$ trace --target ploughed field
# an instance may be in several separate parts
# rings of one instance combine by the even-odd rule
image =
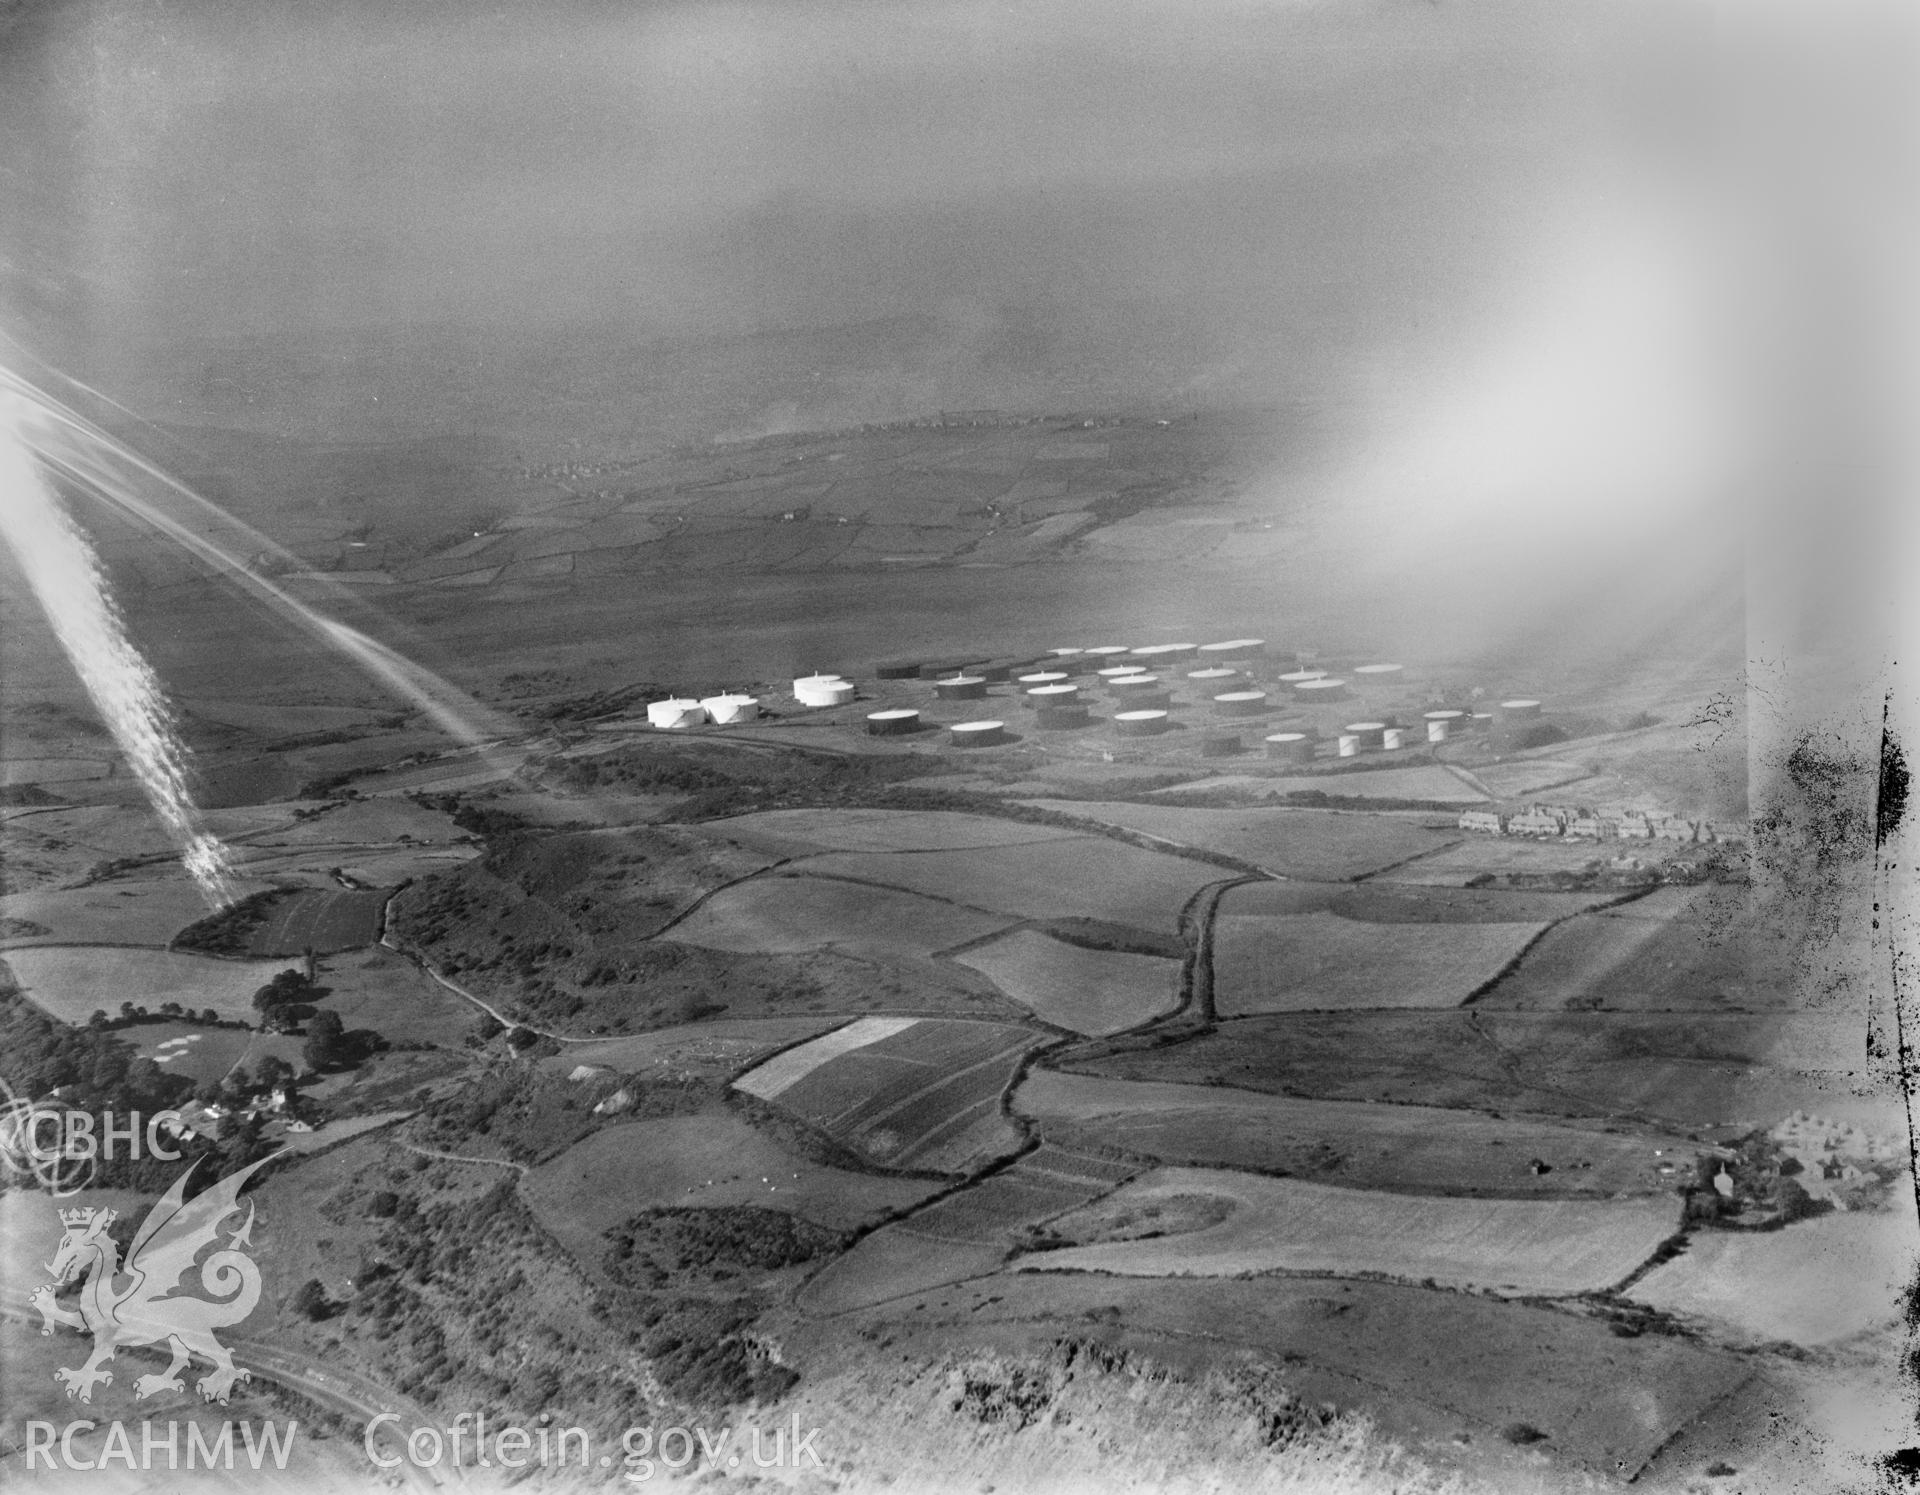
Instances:
[[[919,1171],[960,1172],[1013,1149],[1019,1138],[1000,1113],[1000,1101],[1022,1057],[1045,1038],[1026,1028],[958,1019],[867,1019],[777,1056],[735,1081],[736,1087],[778,1106],[814,1126],[878,1166]]]
[[[330,954],[376,943],[389,890],[307,889],[275,902],[267,916],[252,933],[248,943],[248,954],[263,957],[298,955],[309,949],[319,954]]]

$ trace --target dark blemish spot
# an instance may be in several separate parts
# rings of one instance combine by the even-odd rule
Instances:
[[[1902,1476],[1910,1486],[1920,1479],[1920,1448],[1906,1448],[1883,1456],[1879,1461],[1881,1468],[1889,1474]]]
[[[1909,773],[1901,745],[1897,737],[1883,725],[1876,816],[1876,845],[1884,845],[1888,838],[1897,831],[1904,817],[1909,789]]]

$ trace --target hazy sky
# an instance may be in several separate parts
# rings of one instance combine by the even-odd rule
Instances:
[[[416,0],[109,0],[39,6],[8,37],[0,84],[8,192],[19,206],[4,228],[6,316],[40,336],[83,324],[116,339],[427,319],[489,325],[583,319],[649,332],[827,323],[897,313],[1039,302],[1079,316],[1139,300],[1191,319],[1231,350],[1274,334],[1391,343],[1429,319],[1476,318],[1528,260],[1668,151],[1662,131],[1681,135],[1699,31],[1690,8],[1367,0],[1357,4],[1025,3],[449,4]]]

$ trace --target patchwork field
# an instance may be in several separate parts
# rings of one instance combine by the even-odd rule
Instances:
[[[1910,1199],[1902,1200],[1897,1189],[1892,1207],[1883,1213],[1830,1214],[1767,1232],[1698,1231],[1690,1235],[1685,1252],[1656,1268],[1629,1290],[1629,1296],[1652,1307],[1760,1341],[1785,1341],[1809,1347],[1834,1343],[1899,1322],[1920,1254],[1920,1237]]]
[[[714,1111],[695,1115],[645,1120],[601,1129],[527,1175],[520,1191],[547,1229],[585,1261],[598,1261],[603,1231],[648,1208],[749,1206],[787,1211],[833,1230],[853,1229],[909,1208],[941,1187],[932,1181],[864,1174],[826,1167],[798,1157],[729,1112]]]
[[[1171,1009],[1177,1004],[1178,963],[1168,958],[1084,948],[1033,930],[1019,930],[955,956],[956,960],[979,971],[1042,1020],[1087,1035],[1104,1035],[1131,1028]]]
[[[1007,926],[1007,916],[984,913],[922,896],[838,880],[795,876],[760,876],[721,890],[671,929],[673,940],[717,949],[782,953],[831,948],[876,958],[900,957],[924,958],[941,949],[978,939]]]
[[[301,955],[309,948],[322,955],[363,947],[378,941],[382,917],[389,890],[350,890],[339,888],[306,889],[276,903],[265,921],[251,933],[247,953],[257,957]]]
[[[1119,802],[1040,799],[1025,802],[1047,809],[1139,832],[1177,844],[1223,853],[1287,877],[1337,881],[1368,875],[1409,858],[1430,853],[1459,838],[1456,833],[1431,830],[1410,821],[1379,815],[1271,808],[1201,809]]]
[[[14,948],[4,958],[25,995],[56,1018],[79,1026],[98,1008],[114,1014],[123,1001],[152,1009],[171,999],[196,1010],[211,1008],[221,1017],[253,1020],[252,995],[276,973],[293,967],[291,962],[218,960],[179,952],[106,946]]]
[[[369,730],[387,713],[345,705],[301,704],[237,699],[193,698],[182,703],[184,710],[194,719],[239,729],[267,739],[323,732]]]
[[[1459,886],[1486,875],[1548,876],[1578,872],[1614,852],[1602,852],[1594,843],[1535,841],[1517,837],[1464,833],[1458,843],[1383,873],[1383,882]],[[1661,859],[1661,842],[1641,843],[1632,854],[1651,864]]]
[[[251,844],[259,847],[340,846],[367,847],[408,840],[431,844],[442,844],[468,839],[468,834],[453,824],[451,817],[441,811],[425,808],[401,797],[354,799],[328,807],[323,813],[250,838]]]
[[[124,804],[100,803],[13,812],[4,823],[3,835],[10,880],[14,878],[16,864],[23,856],[38,861],[70,878],[101,860],[170,856],[174,849],[169,836],[134,789],[131,780],[123,781],[137,802]],[[253,806],[207,810],[204,821],[211,832],[229,842],[291,823],[295,805]]]
[[[1269,881],[1244,883],[1224,892],[1219,912],[1240,915],[1293,916],[1325,911],[1350,920],[1385,924],[1508,923],[1551,923],[1624,898],[1618,890],[1563,892],[1425,885],[1373,880],[1357,884]]]
[[[1590,771],[1585,765],[1564,760],[1524,759],[1485,765],[1474,770],[1474,774],[1497,798],[1511,800],[1524,799],[1561,786],[1570,785],[1588,776]]]
[[[1707,1413],[1749,1378],[1744,1359],[1664,1335],[1618,1338],[1604,1321],[1462,1293],[1437,1292],[1385,1282],[1276,1277],[1245,1280],[1122,1277],[1006,1271],[910,1298],[902,1296],[856,1321],[886,1331],[912,1353],[962,1341],[990,1345],[1058,1334],[1061,1321],[1074,1322],[1106,1343],[1136,1345],[1160,1360],[1206,1362],[1225,1353],[1284,1358],[1280,1374],[1294,1380],[1333,1375],[1341,1404],[1393,1416],[1410,1406],[1431,1409],[1437,1432],[1464,1431],[1477,1443],[1495,1442],[1504,1429],[1524,1425],[1545,1435],[1541,1447],[1612,1482],[1631,1478],[1679,1431]],[[1570,1471],[1560,1464],[1540,1467],[1520,1489],[1565,1489]]]
[[[784,854],[786,848],[809,848],[820,851],[932,851],[1019,845],[1070,838],[1075,832],[1036,824],[954,812],[835,808],[764,811],[705,823],[706,831]]]
[[[1586,1129],[1432,1107],[1310,1100],[1209,1086],[1119,1081],[1035,1068],[1011,1097],[1014,1110],[1039,1122],[1044,1137],[1070,1147],[1116,1149],[1162,1162],[1284,1174],[1336,1185],[1423,1194],[1525,1198],[1588,1197],[1671,1193],[1675,1178],[1659,1168],[1683,1166],[1699,1149],[1676,1134]]]
[[[806,863],[808,873],[885,884],[1018,919],[1089,917],[1149,930],[1174,932],[1182,906],[1200,888],[1223,877],[1221,869],[1123,844],[1105,837],[1089,836],[1049,840],[1022,845],[948,851],[824,855]]]
[[[1491,1010],[1670,1010],[1745,1011],[1790,1010],[1798,1004],[1795,982],[1802,931],[1791,910],[1766,911],[1741,887],[1708,885],[1692,887],[1664,887],[1620,907],[1590,913],[1550,931],[1513,971],[1481,1000]]]
[[[350,850],[328,857],[329,865],[338,865],[346,875],[367,886],[393,888],[404,882],[454,870],[482,855],[478,847],[452,846],[383,851],[377,850],[367,853]],[[314,866],[314,859],[309,855],[298,864],[290,857],[284,865],[291,867],[301,865]]]
[[[689,1077],[712,1078],[730,1076],[760,1056],[796,1043],[844,1022],[839,1017],[806,1017],[798,1018],[720,1019],[630,1036],[567,1044],[561,1053],[541,1062],[544,1068],[566,1074],[581,1065],[600,1066],[649,1078]]]
[[[1627,1276],[1679,1227],[1679,1201],[1471,1200],[1388,1194],[1217,1170],[1164,1167],[1128,1184],[1103,1202],[1054,1222],[1053,1231],[1071,1241],[1095,1242],[1028,1255],[1017,1264],[1025,1271],[1097,1271],[1150,1276],[1231,1275],[1275,1270],[1338,1275],[1369,1273],[1500,1292],[1567,1294],[1602,1290]],[[1180,1234],[1114,1240],[1150,1209],[1190,1208],[1195,1200],[1225,1208],[1224,1219]]]
[[[5,944],[82,944],[101,943],[164,946],[184,927],[207,916],[209,906],[184,874],[96,883],[81,888],[47,888],[0,897],[0,919],[21,920],[41,931],[6,937]],[[237,897],[266,889],[264,882],[244,878],[233,884]]]
[[[1851,1043],[1857,1056],[1863,1027],[1841,1015],[1785,1017],[1704,1014],[1496,1013],[1471,1010],[1306,1013],[1239,1019],[1176,1045],[1119,1052],[1073,1064],[1075,1070],[1116,1078],[1236,1087],[1305,1097],[1468,1108],[1512,1114],[1635,1120],[1651,1126],[1730,1133],[1775,1124],[1796,1109],[1863,1119],[1887,1114],[1887,1103],[1854,1096],[1856,1060],[1835,1067]],[[1803,1073],[1807,1068],[1833,1068],[1831,1075]]]
[[[1446,804],[1470,805],[1484,803],[1488,797],[1445,768],[1434,763],[1307,775],[1225,774],[1151,792],[1162,795],[1222,791],[1251,798],[1308,792],[1351,798],[1417,800]],[[1262,731],[1303,729],[1290,724]]]
[[[1366,923],[1325,912],[1277,917],[1226,912],[1236,890],[1228,891],[1214,930],[1215,1008],[1224,1017],[1294,1011],[1457,1006],[1512,961],[1545,926],[1537,923]]]
[[[169,1073],[184,1073],[198,1083],[222,1078],[248,1051],[253,1034],[245,1030],[208,1028],[176,1023],[165,1023],[123,1030],[122,1035],[141,1056],[152,1058]]]
[[[476,1009],[401,955],[378,945],[367,949],[333,955],[319,962],[319,982],[325,993],[318,1004],[339,1013],[347,1029],[373,1028],[395,1045],[425,1043],[459,1050],[480,1016]]]
[[[1080,1207],[1115,1187],[1112,1183],[1074,1182],[1063,1178],[1019,1173],[1016,1168],[990,1177],[915,1213],[905,1225],[915,1234],[952,1242],[1009,1246],[1014,1232],[1026,1226],[1036,1225]]]
[[[872,1233],[815,1277],[796,1298],[809,1315],[834,1315],[994,1271],[1006,1259],[1024,1233],[1112,1191],[1132,1173],[1128,1166],[1044,1147],[998,1174],[969,1186]]]
[[[57,784],[107,778],[112,765],[108,760],[87,758],[0,758],[0,785],[11,786],[27,784]]]
[[[800,1052],[779,1056],[735,1083],[752,1094],[756,1085],[772,1089],[777,1103],[885,1167],[957,1172],[1010,1150],[1020,1139],[999,1112],[999,1100],[1023,1054],[1043,1039],[1029,1029],[981,1022],[929,1018],[886,1031],[884,1021],[848,1037],[829,1035]],[[803,1069],[797,1078],[787,1078],[793,1068]]]
[[[831,1316],[862,1309],[994,1272],[1004,1260],[1008,1249],[1004,1243],[956,1242],[919,1234],[898,1223],[874,1231],[829,1264],[796,1294],[795,1303],[803,1312],[815,1316]]]
[[[914,1026],[919,1019],[894,1017],[871,1017],[856,1020],[832,1032],[799,1044],[774,1056],[735,1082],[734,1087],[765,1100],[772,1100],[831,1060],[877,1042]]]

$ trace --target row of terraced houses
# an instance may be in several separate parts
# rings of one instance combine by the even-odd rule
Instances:
[[[1593,840],[1662,840],[1694,843],[1729,839],[1708,821],[1640,810],[1597,811],[1583,806],[1532,804],[1516,812],[1487,809],[1465,810],[1457,821],[1461,830],[1497,835],[1514,835],[1545,838],[1581,838]]]

